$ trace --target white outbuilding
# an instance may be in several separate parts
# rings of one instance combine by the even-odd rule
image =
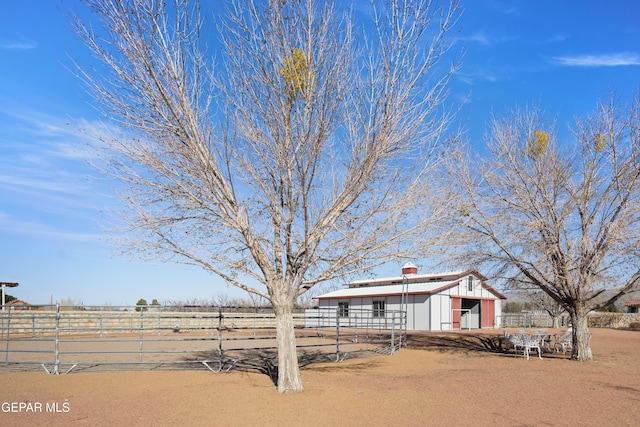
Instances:
[[[500,327],[501,309],[501,300],[506,299],[504,295],[489,285],[486,277],[476,270],[458,271],[434,274],[419,274],[416,266],[409,262],[402,267],[401,276],[368,280],[361,280],[345,284],[346,288],[315,297],[320,310],[335,309],[339,317],[348,317],[369,311],[373,317],[386,317],[388,310],[407,311],[407,330],[422,331],[440,331],[466,329],[493,328]]]

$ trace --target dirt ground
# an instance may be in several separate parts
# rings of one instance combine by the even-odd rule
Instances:
[[[412,335],[408,346],[395,354],[308,365],[301,371],[305,390],[301,393],[279,395],[269,377],[258,372],[242,371],[215,373],[205,370],[114,372],[75,372],[65,375],[49,375],[41,372],[0,372],[0,425],[116,425],[329,426],[333,425],[434,426],[466,425],[485,426],[634,426],[640,424],[640,332],[594,329],[591,344],[595,361],[588,363],[570,361],[567,354],[544,352],[542,360],[532,356],[530,360],[501,351],[501,331]]]

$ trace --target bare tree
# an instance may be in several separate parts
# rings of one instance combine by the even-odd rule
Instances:
[[[538,287],[531,285],[529,279],[522,280],[522,276],[518,275],[518,276],[508,278],[505,283],[504,286],[530,304],[537,310],[543,310],[552,318],[552,327],[557,329],[560,325],[561,316],[565,311],[561,304]]]
[[[527,301],[530,301],[536,309],[544,310],[552,319],[552,328],[559,328],[562,314],[564,310],[561,304],[539,288],[526,288],[519,291]]]
[[[438,62],[451,46],[446,35],[459,15],[456,1],[400,0],[373,2],[370,17],[340,10],[333,2],[266,0],[228,1],[215,28],[205,26],[198,3],[185,0],[84,0],[102,25],[92,27],[87,20],[77,19],[77,31],[105,67],[81,72],[107,117],[122,130],[120,135],[102,134],[108,160],[103,168],[124,183],[122,198],[128,208],[122,217],[128,226],[131,248],[141,256],[151,256],[200,266],[233,285],[269,301],[277,318],[278,391],[302,391],[297,358],[292,310],[297,298],[315,285],[389,262],[420,256],[436,238],[428,225],[447,210],[427,178],[429,172],[438,161],[438,149],[451,115],[444,104],[447,84],[457,64],[447,66]],[[215,67],[205,46],[208,42],[220,60]],[[416,244],[415,235],[423,236],[422,245]]]
[[[623,111],[612,96],[610,101],[601,104],[590,118],[576,122],[571,143],[559,143],[550,124],[544,121],[538,109],[519,111],[504,119],[492,121],[487,139],[488,153],[487,157],[462,154],[451,166],[460,199],[459,221],[467,255],[477,261],[496,267],[495,275],[531,287],[539,288],[569,313],[573,328],[572,359],[591,360],[587,316],[589,312],[609,305],[625,294],[636,289],[640,280],[639,248],[640,244],[640,130],[639,99],[635,100],[631,108]]]
[[[230,301],[232,301],[228,294],[218,294],[213,297],[212,301],[212,305],[219,307],[226,307],[237,304],[235,304]]]

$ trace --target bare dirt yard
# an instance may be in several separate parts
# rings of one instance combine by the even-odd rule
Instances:
[[[43,372],[3,372],[0,366],[0,425],[134,425],[325,426],[329,425],[444,426],[465,424],[479,426],[628,426],[640,424],[640,332],[602,329],[593,329],[592,348],[595,361],[590,363],[571,362],[566,354],[545,352],[541,361],[536,355],[529,360],[501,350],[502,331],[476,331],[445,334],[416,334],[409,337],[408,347],[394,354],[307,365],[302,372],[304,392],[279,396],[269,376],[249,370],[214,373],[207,370],[144,370],[132,372],[72,372],[66,375],[48,375]]]

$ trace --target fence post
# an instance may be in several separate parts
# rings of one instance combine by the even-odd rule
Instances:
[[[392,356],[395,352],[395,315],[396,311],[394,309],[392,312],[392,323],[391,338],[391,342],[390,353]]]
[[[218,308],[219,313],[218,316],[219,321],[218,324],[219,337],[218,339],[219,343],[218,347],[219,361],[219,371],[221,371],[223,367],[223,348],[222,344],[223,340],[223,319],[222,308],[220,305]]]
[[[336,321],[336,361],[340,361],[340,347],[339,343],[340,335],[340,317],[339,308],[338,310],[337,308],[335,317]]]
[[[358,339],[358,324],[359,326],[358,317],[358,313],[356,313],[355,317],[355,321],[354,332],[355,336],[354,339],[356,343],[359,342]],[[360,314],[362,318],[362,311]]]
[[[406,347],[407,343],[408,323],[408,310],[406,309],[400,313],[401,321],[401,329],[402,331],[400,341],[400,348],[405,347]]]
[[[7,315],[7,323],[6,342],[5,357],[5,361],[8,361],[9,348],[10,334],[11,314],[12,310],[10,309],[6,311]]]
[[[59,303],[56,303],[55,326],[54,354],[54,367],[53,374],[59,374],[59,340],[60,318],[60,307]]]
[[[365,339],[366,347],[365,347],[368,351],[370,338],[369,333],[370,327],[374,326],[373,325],[374,320],[372,316],[367,316],[367,320],[365,324]],[[386,320],[386,315],[385,317],[385,322]]]
[[[143,332],[144,326],[143,328],[144,323],[144,319],[143,317],[145,309],[143,305],[140,308],[140,333],[139,338],[140,336],[139,351],[139,362],[143,362]]]

